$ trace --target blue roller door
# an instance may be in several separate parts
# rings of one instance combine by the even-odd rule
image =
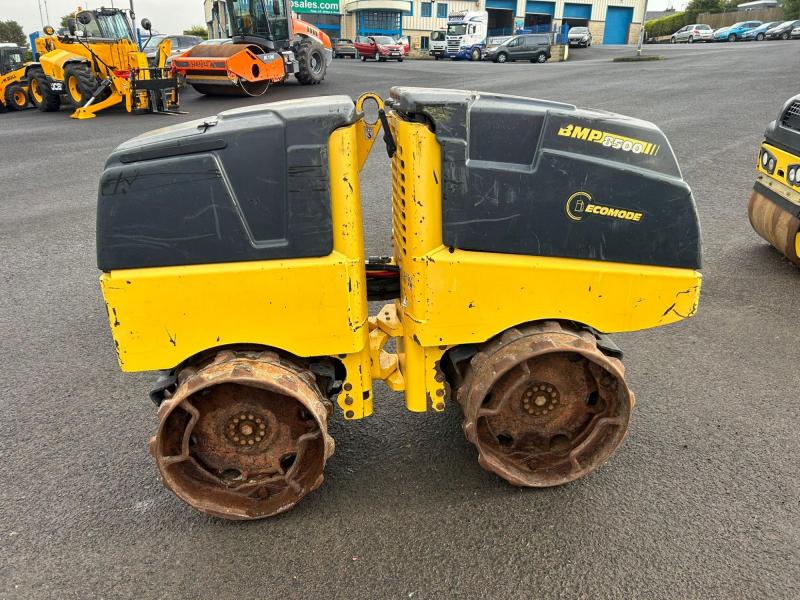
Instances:
[[[585,4],[565,3],[563,15],[564,18],[573,18],[590,20],[592,7],[590,4]]]
[[[528,1],[526,4],[526,14],[548,14],[554,17],[555,13],[555,2],[537,1]]]
[[[607,10],[603,43],[606,44],[627,44],[629,35],[630,25],[632,21],[633,11],[633,7],[619,7],[609,6]]]
[[[516,0],[486,0],[486,9],[498,9],[516,11]]]

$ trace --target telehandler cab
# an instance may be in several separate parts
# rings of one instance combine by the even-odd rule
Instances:
[[[777,249],[793,263],[800,265],[800,94],[785,102],[778,118],[767,126],[764,140],[760,146],[757,163],[758,173],[749,202],[748,213],[751,225],[759,235]]]
[[[26,50],[14,44],[0,44],[0,113],[9,110],[22,110],[29,106],[28,87],[25,77],[25,70],[23,57]]]
[[[291,17],[291,0],[227,0],[227,8],[233,43],[216,45],[199,44],[173,60],[173,68],[200,93],[210,95],[262,96],[271,84],[285,81],[292,73],[302,85],[321,84],[333,56],[332,44],[328,36],[313,25]]]
[[[205,513],[231,519],[254,519],[286,511],[322,483],[324,465],[335,449],[327,426],[336,406],[347,421],[372,415],[375,380],[403,394],[408,410],[442,412],[450,399],[462,406],[464,434],[477,448],[479,464],[518,486],[542,487],[563,484],[592,472],[620,446],[628,428],[635,397],[625,382],[622,353],[606,334],[662,326],[694,315],[699,297],[701,237],[694,201],[664,134],[652,123],[560,103],[486,93],[418,88],[393,88],[385,106],[377,95],[320,97],[238,109],[142,135],[119,146],[108,159],[98,190],[97,247],[101,286],[120,365],[124,371],[163,370],[150,395],[158,406],[159,426],[149,446],[165,485],[184,501]],[[391,158],[392,257],[365,259],[359,173],[380,130]],[[393,299],[374,316],[368,316],[368,300]]]
[[[144,53],[140,50],[134,27],[134,14],[132,9],[100,8],[81,11],[68,21],[69,34],[58,36],[50,25],[44,28],[45,35],[36,39],[39,61],[28,66],[26,72],[32,102],[42,111],[58,111],[64,99],[76,107],[71,117],[77,119],[92,119],[99,111],[123,103],[127,112],[151,112],[173,114],[178,112],[179,100],[177,80],[164,65],[170,54],[170,41],[166,40],[160,44],[157,65],[151,68]],[[142,19],[142,27],[148,31],[152,28],[148,19]]]

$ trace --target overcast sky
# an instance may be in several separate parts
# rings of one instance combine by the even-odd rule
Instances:
[[[0,20],[16,20],[22,25],[26,35],[41,29],[38,3],[49,13],[49,23],[57,26],[61,16],[74,11],[79,5],[83,8],[96,8],[102,5],[108,6],[127,7],[130,0],[91,0],[82,2],[73,0],[0,0]],[[152,21],[154,30],[169,33],[178,33],[192,25],[204,23],[203,0],[135,0],[134,5],[138,22],[145,16]],[[649,0],[647,10],[663,10],[669,6],[682,7],[688,0]]]
[[[43,13],[46,5],[50,24],[57,26],[62,16],[75,11],[77,7],[86,8],[96,8],[103,6],[129,7],[129,0],[0,0],[0,20],[15,20],[21,24],[26,35],[42,28],[37,4],[41,4]],[[152,21],[154,30],[170,33],[179,33],[193,25],[204,25],[203,0],[134,0],[134,7],[138,23],[145,16]]]

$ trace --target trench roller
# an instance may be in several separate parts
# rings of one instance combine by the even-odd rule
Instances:
[[[207,514],[230,519],[262,518],[287,510],[320,485],[335,444],[328,430],[329,419],[359,420],[373,415],[375,381],[402,395],[408,411],[439,414],[452,404],[463,412],[463,432],[476,449],[479,464],[514,485],[547,488],[590,474],[611,456],[627,434],[635,399],[626,382],[621,352],[608,335],[666,325],[694,315],[700,294],[700,234],[694,202],[663,132],[648,122],[547,101],[458,90],[395,87],[386,101],[371,93],[356,100],[334,96],[260,105],[162,129],[121,144],[109,158],[101,180],[98,204],[97,245],[102,288],[120,366],[125,371],[161,371],[149,395],[158,406],[158,425],[149,446],[164,484],[182,500]],[[365,257],[359,174],[376,139],[386,149],[391,214],[391,250],[379,257]],[[367,302],[379,300],[386,304],[370,316]]]
[[[793,263],[800,265],[800,94],[785,102],[778,118],[767,127],[764,140],[759,149],[757,160],[757,176],[749,202],[748,213],[750,222],[755,231]]]

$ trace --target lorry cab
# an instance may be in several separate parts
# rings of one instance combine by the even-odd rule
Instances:
[[[438,60],[444,56],[447,44],[446,41],[446,30],[435,30],[431,32],[430,37],[429,54]]]
[[[485,49],[488,23],[488,13],[484,11],[467,11],[460,13],[455,13],[450,16],[447,27],[445,56],[454,60],[467,58],[473,61],[481,60]]]

